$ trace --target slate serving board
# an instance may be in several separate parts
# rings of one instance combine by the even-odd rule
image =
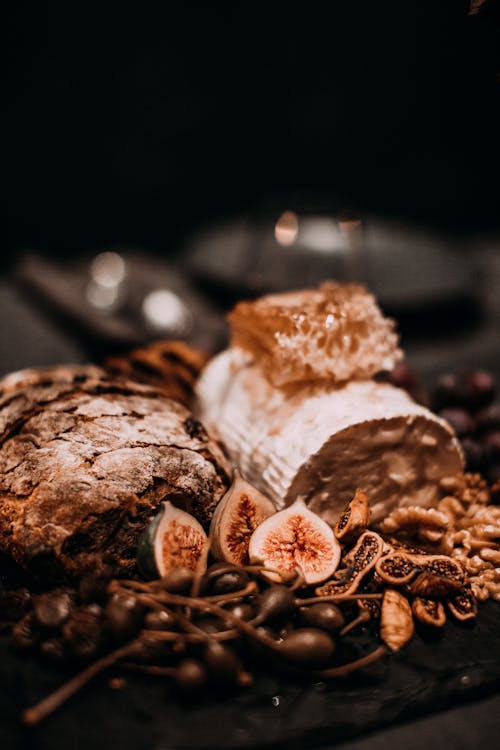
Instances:
[[[23,727],[18,720],[21,708],[35,703],[60,684],[64,676],[61,672],[10,650],[5,636],[0,641],[0,745],[7,750],[27,747],[42,750],[118,747],[122,750],[178,750],[220,748],[312,747],[360,735],[370,730],[491,693],[500,688],[500,604],[490,601],[481,606],[479,615],[474,625],[449,622],[444,631],[433,635],[419,633],[401,653],[389,655],[361,672],[339,681],[303,685],[285,678],[261,677],[252,688],[230,695],[211,696],[191,705],[181,704],[173,698],[168,685],[157,678],[126,674],[127,686],[119,691],[110,689],[106,678],[101,677],[37,729]],[[358,645],[370,649],[371,634],[356,635]]]

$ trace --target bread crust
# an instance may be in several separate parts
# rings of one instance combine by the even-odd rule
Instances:
[[[0,381],[0,550],[31,571],[55,578],[79,574],[86,567],[89,554],[116,564],[120,574],[134,574],[137,539],[163,499],[169,499],[195,515],[203,525],[208,526],[214,510],[229,484],[229,465],[222,451],[188,409],[154,388],[129,381],[112,379],[104,370],[91,366],[24,371]]]

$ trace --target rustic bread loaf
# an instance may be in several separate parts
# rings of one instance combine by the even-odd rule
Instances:
[[[86,566],[89,555],[109,559],[124,574],[134,573],[137,538],[163,499],[171,499],[192,513],[206,526],[229,483],[229,466],[219,447],[186,408],[154,388],[129,381],[112,379],[104,370],[91,366],[28,370],[8,376],[0,381],[0,550],[34,572],[42,570],[55,578],[79,573]]]

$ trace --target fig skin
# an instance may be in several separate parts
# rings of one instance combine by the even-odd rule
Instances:
[[[211,553],[215,559],[241,565],[249,563],[248,548],[250,539],[254,531],[261,523],[275,512],[275,506],[270,500],[242,478],[239,472],[235,470],[232,484],[219,503],[212,518],[209,535],[211,543]]]
[[[310,585],[324,581],[334,573],[340,561],[341,548],[331,527],[317,515],[307,508],[302,498],[299,497],[292,505],[268,518],[257,528],[250,539],[249,554],[251,563],[260,563],[277,573],[266,573],[267,577],[275,581],[281,580],[280,574],[289,573],[296,569],[300,569],[306,584]]]

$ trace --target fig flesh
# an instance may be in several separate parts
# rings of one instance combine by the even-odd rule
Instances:
[[[217,559],[240,565],[248,563],[248,548],[250,539],[254,531],[261,523],[275,512],[275,507],[271,501],[241,477],[239,472],[235,471],[233,482],[231,486],[219,503],[214,514],[210,527],[211,553]]]
[[[139,569],[146,578],[164,577],[175,569],[181,568],[190,571],[206,567],[206,560],[208,551],[207,536],[201,525],[194,517],[167,501],[162,504],[162,509],[153,520],[140,539],[137,556]]]
[[[307,508],[303,500],[299,498],[292,505],[270,517],[261,524],[252,535],[249,546],[250,561],[260,563],[282,574],[288,573],[299,568],[307,585],[321,582],[330,577],[337,568],[340,560],[341,548],[330,526],[318,516]],[[268,577],[274,580],[280,580],[279,575],[268,573]]]

